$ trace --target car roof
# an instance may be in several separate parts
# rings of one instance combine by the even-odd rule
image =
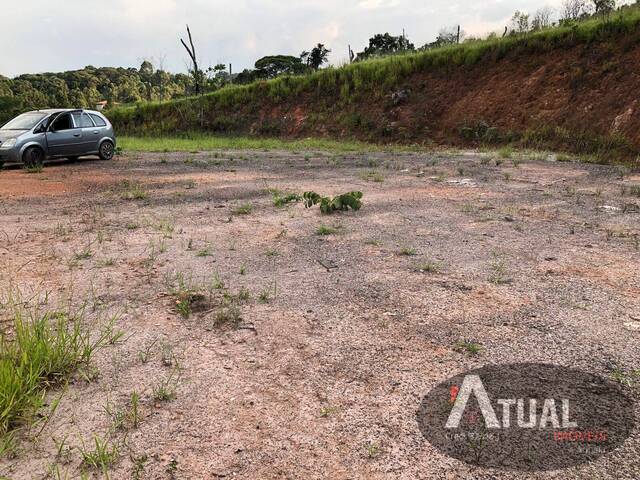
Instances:
[[[42,109],[31,111],[25,113],[40,113],[51,114],[69,112],[83,111],[88,113],[102,115],[101,113],[96,111],[78,108],[61,108],[59,109]]]

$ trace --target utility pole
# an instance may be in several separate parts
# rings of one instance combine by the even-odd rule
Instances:
[[[460,42],[460,35],[461,29],[460,25],[458,25],[457,30],[457,44],[461,43]]]
[[[232,70],[232,65],[233,64],[229,63],[229,82],[232,83],[233,83]]]
[[[350,46],[349,44],[348,47],[349,62],[352,63],[355,57],[355,55],[353,51]]]

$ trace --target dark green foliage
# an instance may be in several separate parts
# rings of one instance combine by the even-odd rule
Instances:
[[[151,63],[145,60],[139,69],[131,68],[97,68],[88,66],[81,70],[57,73],[27,74],[11,79],[0,77],[0,125],[17,114],[27,110],[50,107],[61,108],[89,107],[94,108],[97,102],[106,100],[109,106],[119,103],[133,103],[141,101],[166,100],[185,95],[188,91],[191,80],[186,74],[173,74],[160,70],[154,72]]]
[[[292,75],[304,73],[305,69],[302,59],[294,56],[280,55],[276,55],[272,56],[266,56],[255,62],[255,73],[258,78],[268,79],[275,78],[282,75]]]
[[[298,202],[303,199],[299,194],[295,193],[286,193],[276,189],[271,189],[270,192],[272,194],[275,207],[283,207],[290,203]]]
[[[327,49],[324,44],[318,43],[310,52],[304,51],[300,56],[301,60],[305,62],[308,67],[314,70],[318,70],[322,65],[328,61],[328,55],[332,50]]]
[[[362,192],[356,191],[350,192],[337,196],[332,199],[329,197],[323,197],[315,192],[311,191],[303,194],[304,203],[306,208],[310,208],[316,204],[320,204],[320,209],[323,214],[330,214],[336,211],[346,211],[350,208],[354,210],[359,210],[362,204],[361,199],[363,196]]]
[[[364,51],[357,54],[357,59],[362,60],[377,56],[390,55],[414,50],[415,48],[413,44],[409,42],[407,38],[403,36],[393,36],[388,33],[383,34],[377,34],[369,40],[369,45],[365,47]]]

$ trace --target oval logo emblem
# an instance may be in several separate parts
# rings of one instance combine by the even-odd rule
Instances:
[[[545,364],[523,363],[522,364],[492,365],[457,375],[439,384],[424,397],[417,414],[417,419],[421,432],[428,441],[445,454],[462,461],[482,467],[532,471],[553,470],[575,466],[595,459],[618,448],[632,433],[634,426],[634,404],[621,385],[609,379],[575,369]]]

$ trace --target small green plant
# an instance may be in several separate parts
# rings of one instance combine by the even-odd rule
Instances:
[[[236,299],[239,301],[244,302],[248,301],[250,298],[250,293],[248,289],[244,287],[241,287],[236,295]]]
[[[310,191],[303,194],[304,202],[306,208],[310,208],[316,204],[320,204],[320,209],[323,214],[330,214],[336,211],[345,211],[350,209],[359,210],[362,205],[361,200],[363,196],[362,192],[357,191],[349,192],[332,198],[319,196],[316,192]]]
[[[207,257],[212,256],[211,248],[212,247],[208,246],[204,248],[199,250],[196,254],[197,257]]]
[[[211,282],[211,288],[215,290],[221,290],[225,288],[225,284],[220,275],[219,272],[216,272],[213,277],[212,281]]]
[[[112,443],[107,439],[102,439],[96,435],[94,435],[94,449],[90,450],[85,447],[84,442],[79,450],[82,458],[82,464],[87,467],[93,468],[101,471],[106,476],[109,468],[114,464],[119,457],[119,451],[118,446]]]
[[[339,229],[338,228],[324,225],[320,225],[316,230],[316,234],[322,236],[332,235],[338,233]]]
[[[628,191],[630,196],[640,197],[640,185],[634,185],[630,186]]]
[[[258,299],[260,303],[268,303],[271,298],[275,298],[277,295],[277,282],[274,280],[273,284],[269,287],[262,290],[259,295]]]
[[[611,378],[615,381],[619,383],[628,387],[632,387],[638,382],[640,382],[640,369],[628,371],[619,366],[615,366],[612,370],[610,374]]]
[[[188,285],[182,273],[177,273],[175,276],[175,280],[169,289],[170,294],[174,297],[176,310],[185,319],[189,318],[193,310],[194,303],[202,302],[205,298],[199,290],[192,286]]]
[[[478,355],[482,351],[483,347],[478,343],[468,340],[463,340],[456,343],[454,350],[462,353],[466,353],[473,356]]]
[[[214,326],[221,327],[227,325],[233,328],[237,328],[240,323],[241,319],[241,314],[239,309],[235,304],[231,304],[226,306],[219,309],[216,313],[213,322]]]
[[[140,409],[139,404],[140,396],[138,392],[135,391],[131,393],[128,404],[121,407],[115,406],[109,402],[104,406],[105,412],[111,420],[112,426],[112,431],[123,430],[131,428],[138,428],[140,421]]]
[[[98,262],[98,267],[103,268],[110,267],[115,265],[115,261],[114,259],[109,257],[110,258],[105,258]]]
[[[418,271],[422,273],[438,273],[441,271],[441,267],[439,264],[432,261],[428,261],[422,264],[421,264],[417,267],[417,271]]]
[[[73,260],[77,262],[83,260],[89,259],[93,256],[93,252],[91,251],[90,246],[88,246],[83,249],[73,254]]]
[[[417,255],[417,251],[414,248],[410,247],[403,247],[399,250],[398,254],[402,256],[413,256]]]
[[[360,176],[363,180],[368,181],[379,183],[385,182],[384,181],[384,176],[380,173],[374,170],[366,172],[363,172]]]
[[[152,392],[152,396],[155,402],[168,402],[174,400],[177,396],[177,389],[179,378],[175,376],[175,371],[172,371],[166,378],[162,379],[153,387]]]
[[[337,412],[339,410],[335,407],[327,406],[320,408],[320,417],[322,418],[326,418],[333,414]]]
[[[150,342],[147,342],[142,350],[138,352],[138,357],[140,361],[144,364],[148,363],[151,358],[152,354],[152,350],[158,341],[157,338]]]
[[[509,283],[510,281],[507,275],[507,266],[505,261],[494,254],[493,259],[490,265],[490,270],[489,281],[495,285],[501,285]]]
[[[301,201],[302,197],[296,193],[286,193],[276,189],[269,189],[270,193],[272,194],[274,205],[279,208],[283,207],[291,203],[295,203]]]
[[[148,463],[148,456],[145,454],[138,456],[131,455],[130,457],[133,464],[131,474],[132,480],[142,480],[144,471],[147,461]]]
[[[371,459],[376,457],[380,454],[381,450],[380,446],[373,442],[371,442],[366,445],[366,456]]]
[[[143,200],[147,198],[148,194],[146,190],[139,183],[126,180],[122,182],[123,190],[120,195],[123,200]]]
[[[252,213],[253,209],[253,205],[250,203],[245,203],[235,208],[232,212],[233,214],[238,215],[248,215]]]

